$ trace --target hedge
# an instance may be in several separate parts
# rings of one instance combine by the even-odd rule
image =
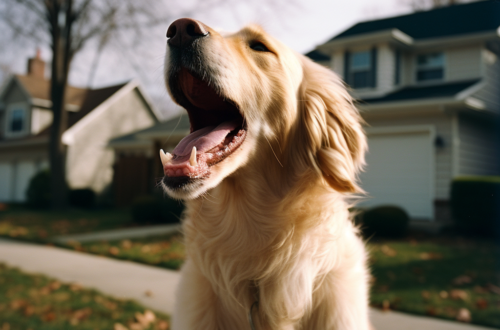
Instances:
[[[500,177],[496,176],[470,176],[468,177],[460,177],[453,180],[451,187],[451,208],[453,219],[458,230],[463,233],[468,234],[487,236],[492,237],[500,234]]]

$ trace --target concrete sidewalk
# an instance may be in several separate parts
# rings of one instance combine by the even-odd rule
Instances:
[[[58,248],[19,242],[6,239],[0,239],[0,261],[28,272],[41,273],[65,282],[77,282],[88,288],[94,288],[104,293],[120,298],[131,298],[152,309],[171,314],[174,306],[174,292],[179,280],[178,272],[126,261],[122,261]],[[484,330],[488,328],[430,318],[414,316],[396,312],[382,312],[375,310],[371,310],[371,318],[376,330]],[[145,294],[148,290],[153,294],[149,297]]]
[[[137,238],[158,235],[173,233],[178,232],[181,228],[181,224],[170,224],[166,225],[160,225],[143,227],[119,229],[113,230],[82,234],[68,235],[54,237],[51,241],[59,243],[67,243],[73,241],[77,241],[81,243],[85,242],[105,240],[109,241],[114,240]]]

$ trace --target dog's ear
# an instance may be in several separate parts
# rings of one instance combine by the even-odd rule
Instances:
[[[325,180],[331,187],[340,192],[364,192],[357,184],[357,175],[365,163],[364,156],[367,149],[367,140],[361,125],[362,120],[349,94],[340,78],[332,71],[313,62],[307,58],[303,58],[303,72],[304,76],[299,93],[299,104],[300,120],[298,132],[302,139],[307,143],[306,160]]]

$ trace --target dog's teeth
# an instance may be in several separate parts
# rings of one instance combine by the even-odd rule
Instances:
[[[164,166],[170,163],[170,162],[173,157],[169,152],[165,153],[163,149],[160,150],[160,155],[161,161],[163,165]]]
[[[190,158],[190,164],[191,166],[195,166],[199,165],[197,163],[196,156],[197,154],[196,147],[193,147]]]

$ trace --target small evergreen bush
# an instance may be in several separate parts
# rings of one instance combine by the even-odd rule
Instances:
[[[27,200],[28,205],[35,208],[48,208],[51,202],[50,183],[50,173],[48,169],[47,170],[43,170],[37,173],[31,178],[26,192]]]
[[[396,238],[398,237],[402,237],[407,233],[409,222],[409,216],[402,208],[395,206],[379,206],[361,213],[357,217],[357,222],[361,222],[361,227],[365,236],[375,236]]]
[[[88,188],[83,188],[85,189],[75,189],[70,191],[69,194],[68,198],[70,205],[75,207],[82,208],[91,208],[95,206],[96,195],[94,191],[93,190]]]
[[[500,234],[500,177],[496,176],[477,176],[475,177],[462,177],[454,179],[451,186],[451,210],[455,225],[460,232],[467,234],[486,236],[492,237]]]

